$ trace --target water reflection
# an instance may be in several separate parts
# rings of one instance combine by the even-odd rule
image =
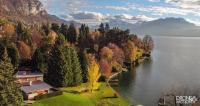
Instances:
[[[135,104],[140,103],[144,105],[145,106],[155,106],[160,96],[162,95],[170,89],[176,86],[182,86],[193,89],[199,89],[200,87],[200,67],[199,69],[200,63],[200,38],[178,38],[172,37],[174,38],[166,37],[160,37],[156,38],[155,36],[155,40],[156,46],[154,51],[152,54],[152,59],[145,62],[134,69],[126,73],[123,73],[119,78],[120,80],[118,89],[122,96],[126,97],[128,99],[133,103]]]

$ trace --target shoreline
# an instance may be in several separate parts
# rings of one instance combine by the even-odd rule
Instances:
[[[124,70],[117,72],[116,72],[112,74],[109,76],[107,81],[106,82],[109,86],[110,87],[115,91],[116,93],[115,89],[113,89],[113,88],[109,82],[114,78],[116,77],[123,72],[127,72],[129,70],[123,71]],[[145,57],[141,57],[138,61],[138,64],[140,64],[146,60],[148,60],[150,57],[143,56]],[[135,105],[130,103],[130,106],[134,106]],[[129,101],[129,100],[125,98],[125,99]],[[141,106],[143,105],[139,104],[137,105],[141,105]],[[134,67],[136,66],[135,64]],[[119,96],[121,96],[120,94]]]

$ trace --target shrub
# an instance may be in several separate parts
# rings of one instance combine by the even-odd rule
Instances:
[[[36,95],[35,100],[39,100],[52,97],[62,95],[64,93],[61,91],[56,91],[54,92],[42,95],[37,96]]]
[[[102,75],[101,77],[100,75],[99,82],[106,82],[107,78],[106,76]]]

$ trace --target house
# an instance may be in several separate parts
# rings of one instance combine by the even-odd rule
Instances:
[[[16,77],[21,84],[22,85],[21,89],[23,93],[23,96],[25,100],[32,100],[36,98],[34,97],[41,95],[49,93],[53,87],[52,87],[46,83],[44,82],[43,81],[43,74],[38,72],[33,72],[29,71],[25,70],[27,71],[18,71],[16,75]]]
[[[16,77],[21,84],[24,83],[31,81],[37,81],[38,80],[43,81],[43,74],[42,73],[38,73],[37,71],[37,73],[33,73],[28,71],[18,71],[17,75],[16,76]]]
[[[37,96],[46,94],[51,92],[51,89],[54,88],[44,82],[39,80],[37,81],[31,81],[27,83],[24,83],[22,87],[21,86],[21,91],[22,89],[24,99],[28,100],[32,100]]]

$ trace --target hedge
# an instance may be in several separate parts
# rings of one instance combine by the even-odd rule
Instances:
[[[55,91],[47,94],[41,95],[35,97],[35,100],[39,100],[52,97],[62,95],[64,93],[61,91]]]

